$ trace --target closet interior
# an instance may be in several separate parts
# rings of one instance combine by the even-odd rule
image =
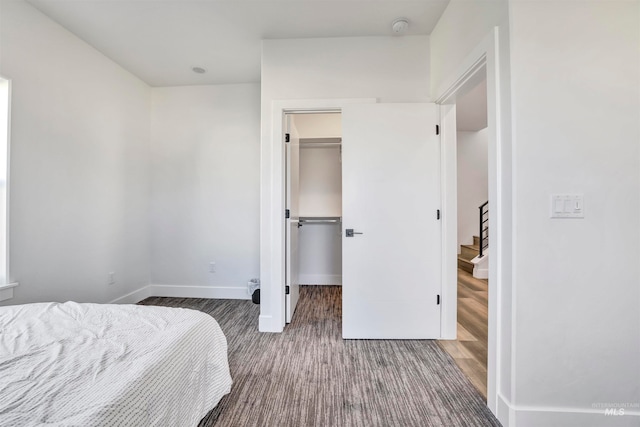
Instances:
[[[299,213],[298,257],[299,263],[299,285],[342,285],[342,242],[341,238],[342,194],[341,141],[341,113],[315,113],[313,114],[293,114],[292,123],[296,128],[299,139],[299,185],[298,189]]]

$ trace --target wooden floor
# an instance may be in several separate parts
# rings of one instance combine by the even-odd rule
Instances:
[[[458,326],[457,341],[439,341],[440,346],[452,356],[457,364],[486,400],[487,390],[487,348],[488,326],[488,281],[484,279],[476,279],[470,273],[458,268]]]

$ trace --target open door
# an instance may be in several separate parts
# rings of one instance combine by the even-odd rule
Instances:
[[[299,222],[299,139],[298,134],[290,114],[285,117],[285,129],[288,129],[285,139],[286,151],[286,224],[285,230],[286,238],[285,246],[286,250],[285,295],[285,313],[286,323],[290,323],[292,319],[299,297],[299,248],[298,241],[300,223]]]
[[[436,134],[437,112],[435,104],[359,104],[346,106],[342,109],[343,224],[343,339],[431,339],[440,337],[441,247],[441,231],[439,218],[440,200],[440,139]]]

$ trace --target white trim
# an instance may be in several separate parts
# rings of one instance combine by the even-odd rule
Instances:
[[[154,296],[159,297],[194,298],[223,299],[230,299],[249,300],[250,298],[247,294],[247,288],[234,286],[192,286],[170,285],[157,285],[152,284],[139,289],[114,300],[109,303],[114,304],[127,304],[136,303],[148,297]]]
[[[151,296],[166,297],[197,298],[224,299],[230,299],[247,300],[252,299],[248,295],[246,286],[236,287],[238,286],[192,286],[170,285],[150,285],[152,292]]]
[[[12,283],[10,284],[0,285],[0,301],[3,301],[11,299],[14,297],[14,292],[13,288],[14,288],[20,284],[18,283]]]
[[[6,200],[5,201],[5,228],[6,232],[5,237],[5,263],[5,279],[11,282],[10,259],[11,261],[10,240],[10,218],[11,174],[11,154],[12,124],[12,96],[13,84],[12,79],[5,79],[9,82],[8,95],[8,103],[7,146],[5,193]]]
[[[342,285],[342,275],[318,274],[300,274],[299,277],[300,285]]]
[[[502,395],[498,393],[498,414],[504,419],[508,419],[507,425],[516,426],[520,425],[525,426],[559,425],[586,426],[600,426],[605,424],[614,426],[637,426],[640,416],[640,412],[636,407],[634,410],[624,409],[624,415],[618,416],[609,416],[605,415],[605,408],[556,407],[542,406],[514,405]]]
[[[363,99],[318,99],[278,100],[273,101],[268,115],[262,117],[262,122],[271,124],[267,139],[261,140],[261,169],[263,173],[261,179],[261,220],[260,235],[261,245],[260,258],[261,296],[261,314],[259,328],[260,332],[282,332],[285,325],[284,278],[285,243],[284,238],[284,170],[283,115],[288,112],[302,113],[311,112],[339,112],[345,105],[369,103],[376,103],[376,98],[367,98]]]
[[[4,229],[5,263],[4,270],[4,279],[8,281],[12,280],[10,272],[10,179],[11,150],[12,100],[12,94],[13,84],[12,79],[0,75],[0,78],[6,81],[8,85],[7,104],[7,124],[6,147],[6,166],[5,189],[5,223],[1,225]],[[0,301],[13,298],[13,290],[1,293]]]
[[[483,70],[487,61],[487,49],[494,34],[492,31],[465,59],[458,68],[457,72],[452,74],[450,78],[441,85],[436,92],[436,103],[441,104],[447,104],[452,102],[461,90],[465,87],[473,86],[481,81],[485,75]]]
[[[134,304],[143,300],[146,298],[151,296],[151,287],[152,286],[148,285],[113,300],[108,303],[111,304]]]
[[[471,260],[471,263],[474,265],[473,270],[473,277],[480,279],[488,279],[489,269],[488,267],[489,263],[489,255],[484,255],[481,259],[478,255]]]
[[[473,277],[477,278],[478,279],[488,279],[489,277],[489,270],[486,268],[480,268],[476,265],[473,270]]]
[[[457,339],[457,256],[459,247],[457,233],[457,153],[456,108],[455,104],[440,105],[441,145],[441,198],[442,208],[441,225],[442,229],[441,252],[441,293],[442,297],[441,314],[441,339],[453,340]],[[456,286],[451,286],[454,282]]]
[[[6,288],[8,289],[0,290],[0,301],[5,301],[13,298],[14,296],[13,288]]]
[[[496,410],[495,414],[502,424],[506,426],[515,426],[514,420],[515,416],[515,412],[512,408],[510,403],[502,394],[498,392]]]
[[[273,324],[272,326],[273,320],[272,316],[264,315],[260,315],[259,318],[259,331],[264,332],[264,331],[268,331],[274,329]]]
[[[504,196],[505,164],[501,156],[503,149],[503,142],[502,138],[503,130],[501,95],[499,28],[494,26],[494,31],[485,39],[487,60],[486,74],[487,88],[487,108],[489,137],[488,156],[488,174],[489,182],[488,189],[490,217],[489,228],[493,230],[493,243],[489,248],[488,327],[487,386],[488,406],[492,411],[496,412],[498,387],[500,383],[501,365],[500,355],[503,344],[500,337],[503,323],[506,319],[502,316],[501,301],[501,296],[503,292],[503,277],[502,270],[505,263],[503,259],[503,236],[510,237],[512,231],[507,229],[503,213],[505,204],[503,200]],[[511,164],[509,160],[509,170]],[[513,318],[508,321],[513,322]]]
[[[17,282],[13,282],[15,283],[3,284],[5,285],[0,285],[0,290],[4,290],[17,287],[20,284]]]
[[[456,96],[462,91],[475,85],[485,77],[487,81],[487,96],[489,140],[489,208],[492,213],[489,226],[493,231],[492,244],[489,248],[489,308],[487,379],[487,405],[493,413],[497,413],[497,397],[500,372],[500,327],[502,320],[499,296],[502,290],[502,253],[500,249],[505,231],[503,215],[503,180],[505,164],[500,156],[502,149],[501,135],[502,131],[500,96],[500,78],[499,37],[498,26],[494,28],[481,43],[468,55],[456,72],[439,89],[435,98],[439,104],[443,104],[441,111],[450,115],[451,109],[446,109],[446,104],[454,104]],[[443,165],[449,165],[450,170],[443,172],[443,194],[457,194],[457,184],[451,173],[451,168],[455,169],[455,130],[450,119],[445,115],[442,125],[443,153]],[[445,260],[453,255],[451,245],[457,245],[457,236],[452,227],[443,227],[443,239],[448,242],[443,244],[443,294],[453,294],[457,288],[457,280],[450,272],[451,267]],[[442,212],[445,223],[457,221],[457,210],[450,207]],[[453,315],[449,314],[442,319],[448,323],[442,327],[450,335],[449,331],[457,326],[452,324]]]

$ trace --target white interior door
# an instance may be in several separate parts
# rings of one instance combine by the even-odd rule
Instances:
[[[345,106],[342,111],[343,140],[342,144],[343,188],[343,339],[427,339],[440,337],[441,243],[441,229],[437,212],[440,207],[440,140],[435,131],[437,112],[435,104],[362,104]],[[359,234],[347,237],[348,228]]]
[[[286,144],[286,208],[290,216],[286,220],[286,240],[285,244],[286,248],[285,297],[285,313],[286,323],[290,323],[292,319],[299,297],[299,178],[299,137],[291,116],[287,116],[289,140]]]

